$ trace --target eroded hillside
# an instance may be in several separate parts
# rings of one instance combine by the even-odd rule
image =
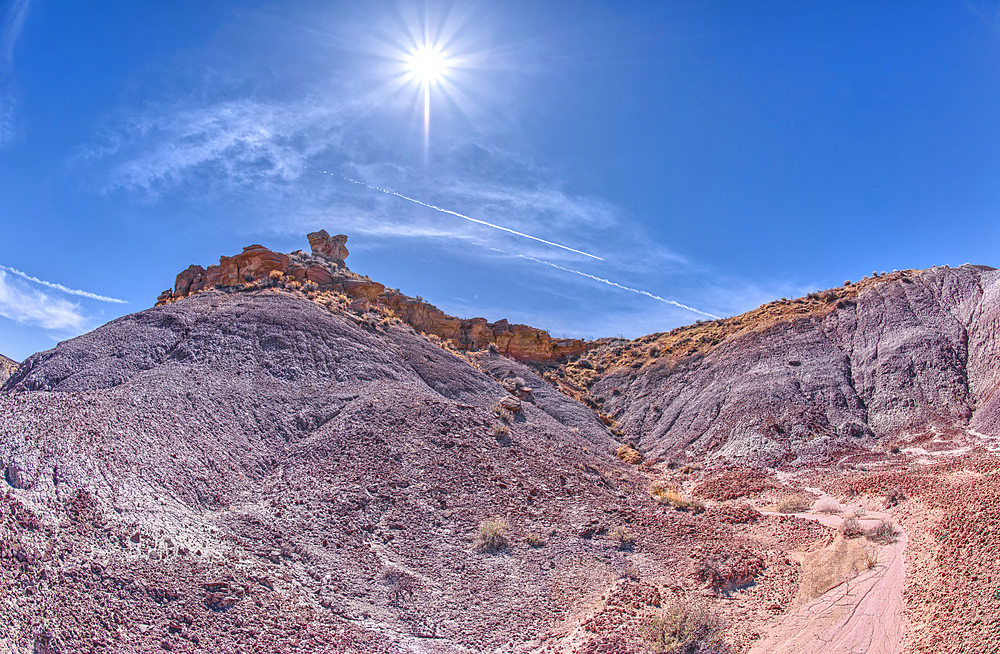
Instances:
[[[313,253],[282,255],[256,245],[212,268],[189,267],[154,308],[122,318],[26,360],[0,390],[0,462],[9,491],[0,498],[0,597],[7,620],[0,628],[0,652],[507,652],[609,654],[675,651],[833,653],[839,647],[905,652],[996,651],[1000,540],[994,534],[997,489],[998,271],[983,267],[896,272],[797,300],[772,303],[745,315],[631,340],[558,341],[531,327],[458,319],[347,270],[345,237],[310,234]]]

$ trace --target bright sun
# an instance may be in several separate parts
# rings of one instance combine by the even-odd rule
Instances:
[[[409,64],[411,72],[421,83],[428,84],[432,82],[438,81],[442,78],[448,67],[448,61],[442,53],[427,46],[423,46],[415,51],[409,58]]]

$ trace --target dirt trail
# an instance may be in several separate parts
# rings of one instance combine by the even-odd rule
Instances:
[[[903,631],[903,593],[905,570],[903,554],[907,541],[906,533],[900,530],[896,542],[880,548],[878,564],[872,569],[827,591],[822,595],[779,619],[771,631],[750,650],[750,654],[789,654],[805,652],[812,654],[897,654],[901,652]],[[795,514],[800,517],[819,521],[830,526],[838,526],[843,519],[835,516],[806,514]],[[869,513],[863,525],[868,528],[889,515]]]

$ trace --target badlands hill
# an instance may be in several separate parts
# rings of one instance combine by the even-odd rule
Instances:
[[[558,652],[605,653],[668,651],[995,651],[1000,640],[999,486],[992,446],[998,434],[997,271],[980,266],[895,273],[733,318],[633,340],[563,341],[528,326],[453,317],[346,269],[346,237],[310,234],[311,253],[280,254],[255,245],[215,266],[187,268],[152,307],[26,359],[0,390],[0,460],[8,490],[0,499],[1,652]],[[853,514],[863,529],[891,523],[880,535],[842,528]]]
[[[626,438],[653,457],[681,459],[712,457],[771,467],[787,463],[828,463],[853,454],[916,441],[943,449],[966,434],[1000,436],[1000,271],[981,265],[888,273],[803,298],[774,302],[742,316],[699,324],[629,341],[607,339],[589,345],[587,357],[549,371],[547,377],[566,391],[617,419]]]

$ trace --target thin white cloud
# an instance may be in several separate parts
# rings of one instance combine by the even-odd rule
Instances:
[[[22,32],[32,0],[11,0],[3,17],[3,22],[0,28],[0,67],[8,70],[13,67],[15,46]]]
[[[993,32],[995,36],[1000,37],[1000,3],[996,3],[990,6],[986,3],[979,2],[975,3],[967,0],[966,4],[970,11],[974,14]]]
[[[5,270],[0,270],[0,315],[21,324],[38,326],[46,330],[62,332],[80,333],[86,329],[86,320],[79,305],[47,294],[18,283],[7,274]]]
[[[15,111],[18,103],[17,98],[10,86],[10,79],[13,73],[15,47],[23,30],[31,0],[12,0],[0,16],[0,147],[12,140],[15,133]]]
[[[96,294],[86,291],[69,288],[60,284],[46,281],[36,278],[16,269],[0,265],[0,271],[6,271],[12,273],[25,279],[60,291],[64,293],[85,297],[96,300],[113,303],[127,304],[128,301]]]

